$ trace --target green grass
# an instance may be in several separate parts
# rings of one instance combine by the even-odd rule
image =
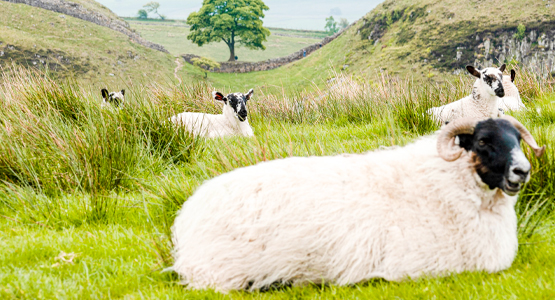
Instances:
[[[223,295],[210,291],[189,291],[179,284],[175,274],[164,270],[172,264],[169,230],[177,210],[203,181],[236,168],[267,160],[291,156],[328,155],[366,152],[382,146],[403,145],[438,128],[423,112],[430,106],[453,100],[465,93],[469,82],[464,79],[444,84],[419,84],[390,77],[377,81],[367,78],[343,78],[343,83],[324,96],[322,92],[271,94],[255,94],[249,105],[250,119],[257,138],[197,139],[172,129],[165,121],[174,113],[184,111],[218,112],[220,108],[210,97],[212,86],[204,84],[175,84],[137,85],[126,93],[128,104],[123,110],[100,109],[95,87],[70,82],[59,82],[16,68],[0,87],[0,178],[0,299],[103,299],[107,298],[228,299],[357,299],[426,298],[549,299],[555,297],[555,216],[551,214],[555,198],[552,184],[555,179],[555,124],[554,86],[526,72],[517,83],[530,109],[514,115],[526,124],[540,143],[549,146],[546,155],[540,159],[530,158],[534,172],[517,205],[519,220],[519,253],[511,268],[500,273],[468,272],[443,278],[423,278],[415,281],[391,282],[376,280],[351,286],[314,286],[285,288],[262,293],[235,292]]]
[[[137,21],[128,19],[128,22],[133,29],[140,33],[142,37],[150,41],[163,45],[172,54],[176,56],[188,53],[210,58],[219,61],[227,61],[229,58],[229,49],[224,42],[212,43],[200,47],[186,38],[190,32],[189,28],[185,26],[183,22],[167,22]],[[320,41],[321,39],[309,37],[305,38],[273,35],[269,36],[264,44],[267,48],[264,50],[252,50],[241,46],[237,47],[235,52],[238,57],[239,61],[246,61],[255,62],[288,55],[303,48]],[[281,34],[298,35],[299,31],[276,30]],[[273,34],[276,31],[270,30]]]

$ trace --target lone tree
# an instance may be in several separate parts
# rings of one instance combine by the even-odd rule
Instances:
[[[144,9],[140,9],[138,12],[138,18],[141,19],[147,19],[148,17],[148,12]]]
[[[187,19],[187,24],[191,26],[191,31],[187,38],[199,46],[212,42],[224,41],[229,48],[230,54],[229,61],[235,61],[235,44],[238,43],[250,49],[256,50],[259,49],[265,50],[265,46],[262,43],[271,32],[263,26],[262,19],[264,15],[263,11],[270,9],[260,0],[204,0],[203,5],[199,11],[191,13]]]
[[[334,20],[333,16],[329,16],[331,17],[326,18],[326,24],[324,28],[328,35],[332,35],[338,32],[339,30],[337,22]]]
[[[157,11],[160,6],[161,5],[157,2],[149,2],[142,7],[145,8],[147,12],[152,12],[158,15],[160,19],[164,20],[167,17],[163,15],[162,15]]]

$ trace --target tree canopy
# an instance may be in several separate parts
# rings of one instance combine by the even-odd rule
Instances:
[[[199,11],[191,13],[187,19],[187,24],[191,26],[191,31],[187,38],[198,45],[201,46],[208,43],[223,41],[229,47],[230,53],[229,61],[235,61],[235,44],[237,43],[250,49],[265,49],[263,43],[270,32],[267,28],[263,27],[264,10],[270,9],[260,0],[204,0],[203,5]]]
[[[325,19],[326,20],[325,31],[329,34],[327,35],[332,35],[338,32],[339,30],[337,22],[334,20],[333,16],[331,16]]]
[[[137,14],[139,19],[147,19],[148,17],[148,12],[144,9],[140,9]]]
[[[152,12],[158,15],[160,19],[164,20],[166,17],[158,12],[160,5],[158,2],[149,2],[142,7],[145,8],[147,12]]]

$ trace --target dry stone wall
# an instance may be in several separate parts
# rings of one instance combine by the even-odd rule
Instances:
[[[250,72],[271,70],[301,59],[315,51],[334,40],[357,22],[355,22],[341,31],[331,36],[325,38],[319,42],[306,47],[287,56],[256,62],[243,62],[239,61],[231,62],[220,62],[220,68],[213,69],[203,68],[212,72],[221,73],[243,73]],[[193,65],[193,59],[199,57],[198,55],[190,54],[181,55],[185,61]]]
[[[126,35],[135,42],[146,47],[163,52],[170,53],[162,46],[143,39],[139,34],[131,30],[126,22],[120,19],[113,19],[99,12],[86,9],[79,4],[62,0],[2,0],[4,1],[12,3],[24,4],[64,14],[100,25],[122,33]]]

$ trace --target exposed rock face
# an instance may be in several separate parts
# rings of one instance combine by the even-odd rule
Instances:
[[[555,71],[555,30],[545,30],[546,28],[529,31],[524,39],[520,40],[514,37],[512,32],[504,32],[499,37],[487,36],[480,38],[485,40],[483,48],[475,49],[476,57],[475,64],[482,66],[490,66],[495,62],[505,62],[514,59],[520,62],[539,73],[546,75]]]
[[[127,23],[120,19],[113,19],[99,12],[88,10],[79,4],[62,0],[2,0],[7,2],[25,4],[64,14],[100,25],[122,33],[128,36],[132,40],[143,46],[166,53],[169,53],[163,46],[153,43],[142,38],[139,34],[132,31]]]
[[[321,41],[299,50],[287,56],[256,62],[242,62],[238,61],[234,62],[220,62],[220,68],[214,69],[203,68],[210,71],[220,73],[244,73],[249,72],[270,70],[301,59],[324,46],[338,37],[357,22],[356,21],[341,31],[331,36],[325,38]],[[182,56],[185,61],[193,65],[192,59],[201,57],[193,54],[183,54]]]
[[[545,23],[543,24],[529,24],[524,37],[520,40],[515,34],[517,31],[516,27],[509,27],[496,30],[492,32],[478,32],[468,37],[464,42],[454,43],[448,46],[446,45],[432,49],[429,59],[436,67],[453,71],[459,69],[463,68],[465,64],[471,63],[481,68],[504,63],[515,60],[539,74],[546,76],[555,72],[555,24]],[[440,56],[443,60],[439,61]]]

